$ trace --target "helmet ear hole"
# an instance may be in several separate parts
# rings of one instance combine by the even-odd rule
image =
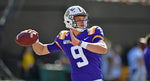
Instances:
[[[70,23],[68,20],[67,23]]]

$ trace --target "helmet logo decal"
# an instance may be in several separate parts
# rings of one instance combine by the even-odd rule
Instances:
[[[74,8],[69,9],[72,11],[73,11],[76,9]]]

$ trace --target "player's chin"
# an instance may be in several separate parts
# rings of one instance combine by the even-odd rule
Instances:
[[[80,25],[80,27],[85,27],[85,25]]]

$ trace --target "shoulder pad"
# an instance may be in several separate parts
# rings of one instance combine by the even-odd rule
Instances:
[[[69,31],[65,30],[62,30],[59,34],[59,39],[60,39],[64,40],[67,32]]]
[[[97,26],[93,26],[89,29],[88,34],[89,35],[93,35],[91,34],[99,33],[103,34],[103,29],[102,31],[101,27]]]

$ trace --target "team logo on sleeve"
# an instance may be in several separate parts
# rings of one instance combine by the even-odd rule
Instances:
[[[64,39],[63,44],[69,44],[70,40],[65,40]]]

